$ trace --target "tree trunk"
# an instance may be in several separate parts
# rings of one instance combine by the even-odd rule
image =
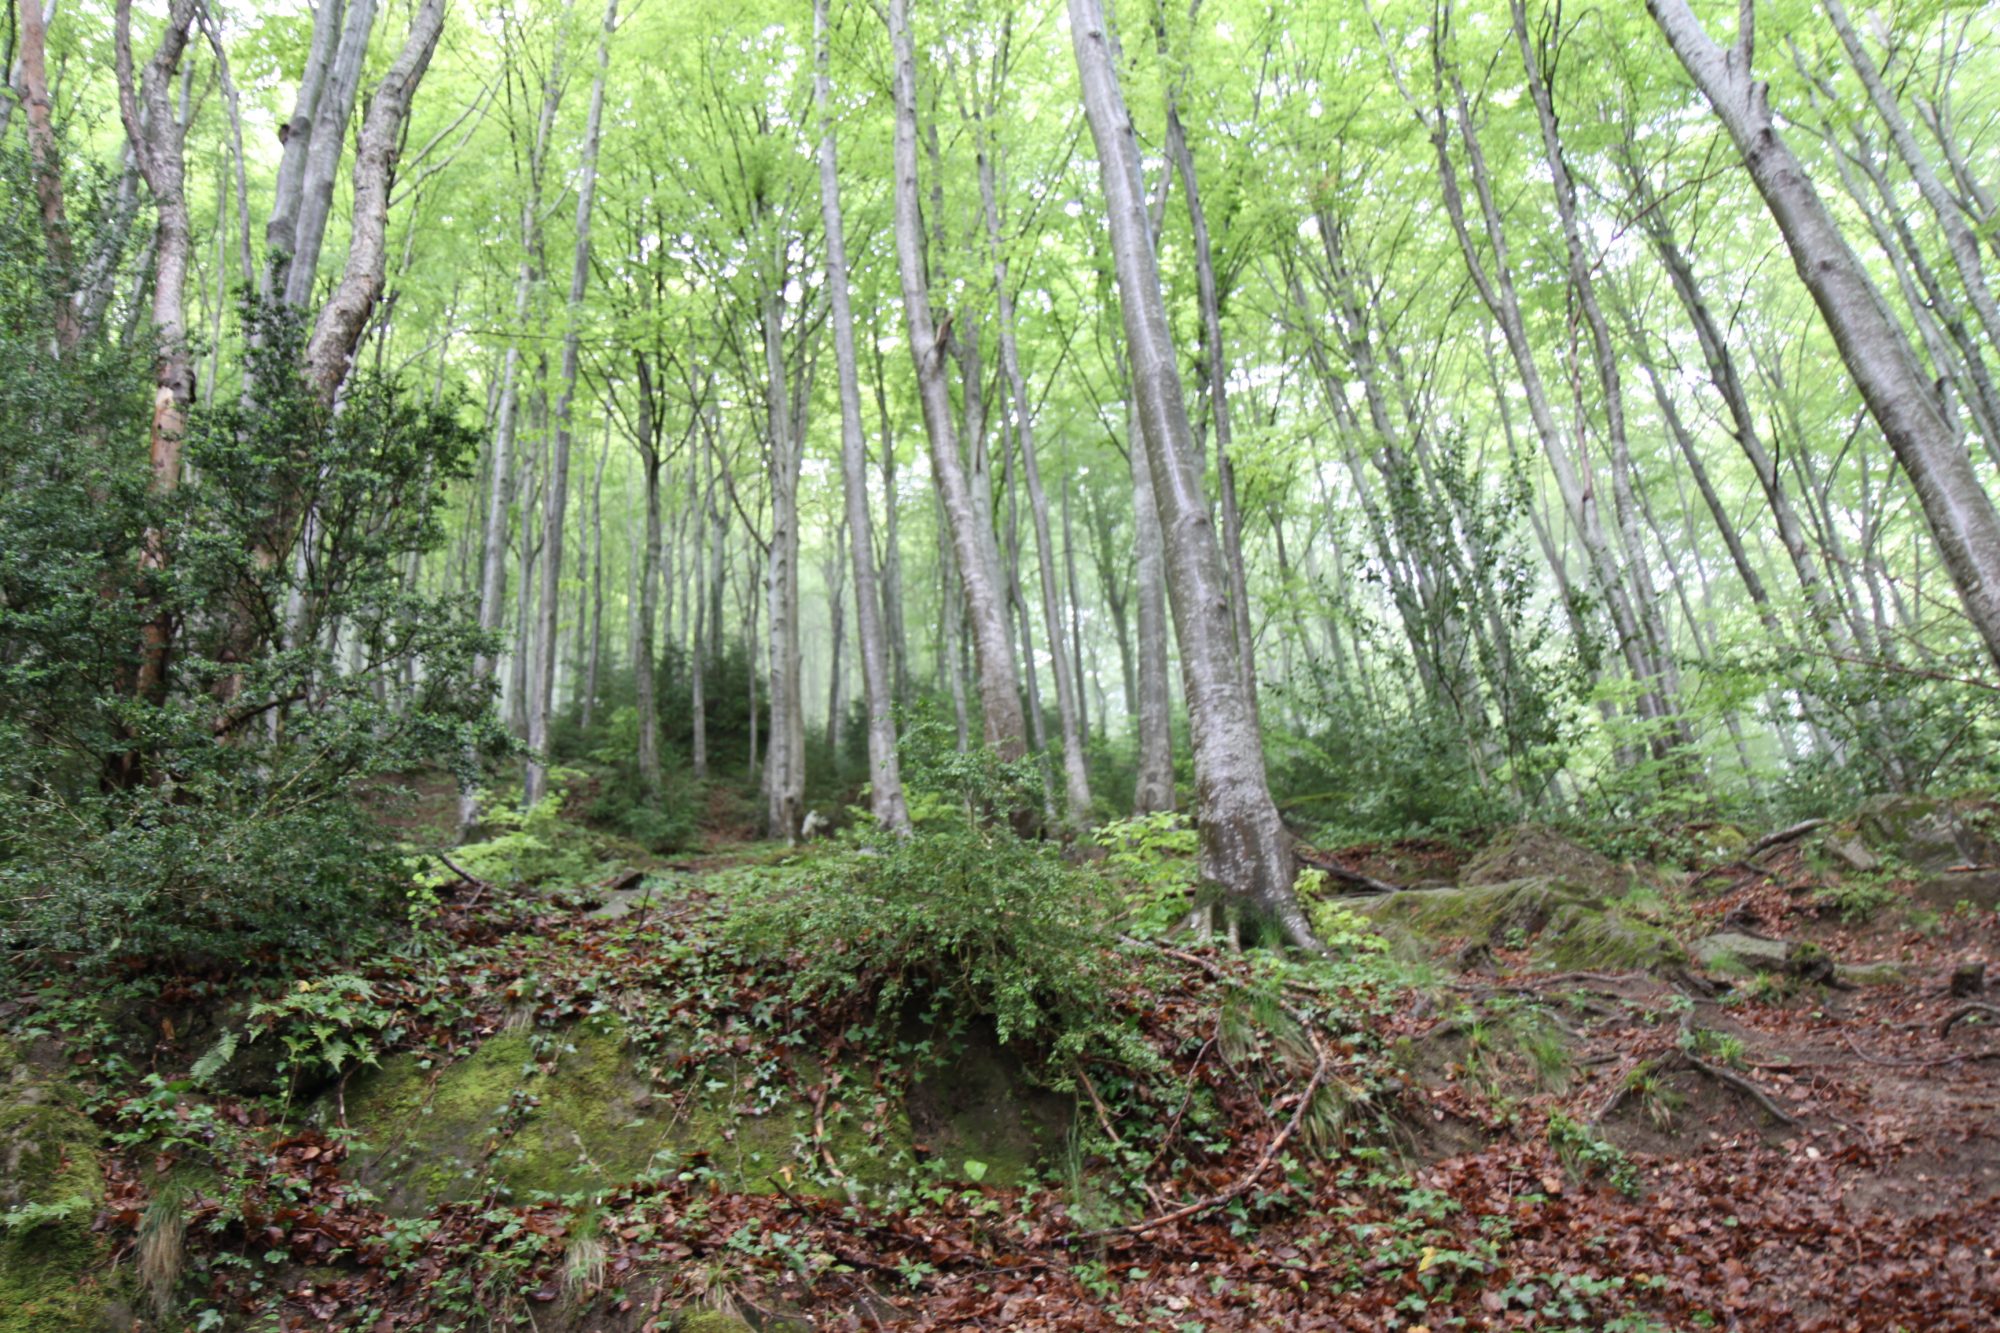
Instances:
[[[867,723],[870,805],[876,821],[897,836],[907,835],[911,826],[902,791],[893,717],[895,683],[877,588],[853,314],[851,307],[844,226],[839,195],[837,145],[832,113],[827,0],[815,0],[815,104],[822,125],[818,154],[822,216],[826,239],[826,280],[830,296],[841,421],[841,464],[845,520],[852,564],[857,636]],[[889,492],[887,500],[889,552],[884,568],[894,566],[896,496],[893,491],[894,440],[886,428],[887,413],[878,378],[878,403],[885,421],[882,441]],[[839,628],[835,623],[835,677],[837,682]]]
[[[1911,481],[1965,611],[1996,664],[2000,664],[2000,517],[1940,410],[1903,330],[1889,317],[1881,297],[1804,170],[1778,132],[1768,102],[1768,88],[1752,76],[1753,32],[1748,23],[1753,7],[1744,4],[1745,23],[1734,46],[1726,52],[1710,38],[1683,0],[1647,0],[1648,10],[1731,137],[1792,254],[1797,271],[1813,297],[1870,412]]]
[[[560,591],[573,426],[572,410],[580,364],[580,320],[590,269],[590,229],[595,196],[605,83],[608,70],[610,38],[616,27],[618,0],[608,0],[599,35],[596,66],[588,108],[577,192],[573,263],[567,303],[561,367],[562,387],[556,405],[554,434],[544,500],[539,632],[536,637],[528,718],[529,757],[524,777],[523,806],[531,809],[545,796],[561,600]]]
[[[949,389],[944,376],[945,336],[933,322],[924,263],[922,225],[918,210],[916,80],[912,38],[908,26],[908,0],[889,0],[888,19],[894,54],[895,148],[894,219],[906,324],[930,446],[934,481],[945,512],[972,631],[985,740],[1005,761],[1018,758],[1026,751],[1026,723],[1017,686],[1002,595],[981,547],[980,525],[990,530],[990,515],[976,512],[954,435]]]
[[[26,112],[26,133],[34,184],[51,271],[59,286],[53,317],[58,355],[69,356],[81,337],[82,329],[71,286],[75,278],[72,240],[65,208],[61,160],[56,142],[46,70],[45,18],[41,0],[19,0],[16,7],[19,18],[18,90]]]
[[[1291,887],[1297,866],[1266,782],[1262,753],[1236,652],[1227,573],[1201,485],[1145,206],[1138,147],[1110,57],[1099,0],[1067,0],[1073,44],[1083,88],[1084,106],[1097,150],[1144,447],[1165,540],[1169,593],[1180,651],[1195,767],[1202,875],[1269,919],[1286,939],[1305,949],[1321,948]]]
[[[761,314],[765,366],[768,433],[768,467],[772,501],[772,531],[768,549],[769,655],[768,705],[770,712],[765,779],[768,799],[767,834],[789,844],[796,841],[804,815],[804,732],[800,636],[798,496],[802,442],[796,438],[783,346],[785,269],[782,252],[771,257]]]
[[[1062,617],[1056,556],[1037,457],[1030,404],[1017,341],[1015,313],[998,206],[992,145],[988,141],[984,118],[977,125],[981,141],[976,159],[986,233],[993,265],[1002,370],[1006,377],[1037,550],[1043,618],[1049,638],[1062,738],[1067,822],[1075,830],[1088,826],[1092,804],[1080,724],[1079,683],[1062,642]],[[1027,650],[1025,619],[1022,646]]]
[[[185,128],[169,103],[169,91],[184,52],[199,0],[173,0],[159,46],[147,64],[135,93],[130,35],[130,0],[118,0],[116,8],[116,69],[121,117],[140,169],[155,203],[152,320],[156,342],[153,404],[149,435],[150,489],[155,496],[167,496],[178,488],[186,413],[193,396],[194,365],[185,320],[185,283],[191,248],[191,227],[185,191]],[[164,699],[174,622],[164,607],[144,626],[135,694],[156,703]],[[165,578],[168,557],[164,533],[150,526],[144,535],[140,562],[141,580]]]

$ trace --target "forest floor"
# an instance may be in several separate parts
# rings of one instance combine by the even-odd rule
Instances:
[[[1439,843],[1368,846],[1316,857],[1375,879],[1435,886],[1321,901],[1346,961],[1298,964],[1167,934],[1106,945],[1118,972],[1113,1005],[1153,1055],[1052,1068],[973,1022],[949,1034],[849,1005],[804,1002],[788,984],[804,960],[767,957],[731,929],[744,901],[812,889],[855,852],[732,845],[520,891],[468,880],[444,886],[423,949],[288,983],[251,1012],[239,978],[218,971],[93,999],[59,981],[0,1006],[27,1067],[62,1070],[95,1127],[103,1181],[81,1284],[126,1328],[667,1330],[703,1328],[1865,1330],[1980,1330],[2000,1325],[2000,1004],[1963,964],[2000,960],[2000,925],[1981,870],[1963,864],[1921,874],[1865,851],[1849,823],[1751,853],[1738,843],[1691,872],[1608,862],[1549,834],[1478,861]],[[0,1316],[5,1333],[71,1328],[20,1308]]]

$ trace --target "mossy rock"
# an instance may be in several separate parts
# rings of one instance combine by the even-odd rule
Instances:
[[[1380,925],[1401,928],[1432,947],[1468,941],[1494,947],[1527,946],[1536,965],[1566,970],[1621,970],[1675,965],[1685,961],[1685,953],[1668,932],[1641,919],[1578,883],[1546,877],[1441,890],[1412,890],[1356,902],[1357,909]]]
[[[1542,825],[1524,824],[1503,831],[1487,843],[1466,865],[1460,882],[1475,886],[1500,885],[1530,880],[1560,881],[1601,897],[1619,896],[1639,885],[1636,873]]]
[[[97,1128],[80,1112],[73,1091],[32,1055],[0,1039],[0,1175],[0,1212],[16,1219],[13,1225],[0,1228],[0,1333],[71,1333],[112,1327],[124,1290],[108,1273],[109,1246],[91,1227],[105,1197]]]
[[[622,1024],[594,1021],[577,1025],[538,1048],[528,1032],[497,1034],[461,1061],[428,1070],[413,1055],[396,1055],[354,1081],[345,1093],[346,1123],[356,1138],[349,1169],[395,1211],[418,1214],[437,1204],[475,1198],[494,1188],[512,1197],[596,1192],[634,1181],[654,1165],[705,1169],[728,1192],[777,1192],[774,1176],[793,1192],[812,1193],[820,1167],[812,1147],[813,1115],[809,1107],[789,1102],[764,1115],[740,1115],[727,1101],[737,1082],[736,1070],[696,1070],[681,1097],[656,1091],[629,1051]],[[911,1132],[900,1104],[881,1115],[828,1115],[825,1147],[849,1179],[860,1185],[885,1183],[911,1164]],[[331,1122],[337,1110],[329,1098],[316,1113]]]
[[[1869,798],[1858,807],[1854,821],[1855,830],[1870,850],[1920,871],[1938,873],[1960,864],[1988,864],[2000,859],[2000,845],[1988,831],[1993,809],[1988,803],[1974,800],[1948,802],[1929,797],[1909,795],[1886,795]]]

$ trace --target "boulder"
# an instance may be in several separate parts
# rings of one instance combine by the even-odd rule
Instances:
[[[1524,824],[1503,831],[1486,844],[1466,866],[1460,880],[1465,885],[1495,885],[1531,880],[1557,880],[1599,896],[1616,897],[1636,887],[1636,877],[1630,870],[1542,825]]]
[[[1674,965],[1686,961],[1684,952],[1670,934],[1582,885],[1563,879],[1542,877],[1437,890],[1410,890],[1354,902],[1354,909],[1381,927],[1410,936],[1432,948],[1484,943],[1489,948],[1528,948],[1537,965],[1567,970],[1622,970]]]
[[[496,1034],[463,1059],[430,1069],[413,1054],[396,1055],[351,1081],[343,1097],[351,1141],[347,1172],[400,1216],[418,1216],[438,1204],[478,1198],[490,1191],[518,1198],[599,1191],[633,1181],[650,1169],[704,1171],[726,1192],[773,1193],[839,1193],[819,1183],[812,1108],[791,1097],[759,1115],[742,1109],[744,1068],[700,1067],[684,1072],[673,1092],[658,1091],[621,1024],[591,1019],[539,1044],[527,1031]],[[876,1101],[865,1080],[851,1078],[839,1095],[851,1113],[824,1118],[825,1146],[851,1184],[888,1185],[925,1155],[937,1158],[946,1178],[1010,1185],[1024,1181],[1043,1152],[1061,1142],[1068,1108],[1021,1084],[1017,1064],[970,1047],[959,1058],[919,1079],[909,1100]],[[329,1095],[314,1110],[323,1123],[333,1123],[341,1103]]]
[[[1775,973],[1807,980],[1826,981],[1835,979],[1837,971],[1831,959],[1818,946],[1808,943],[1775,940],[1735,931],[1722,931],[1696,941],[1689,946],[1689,952],[1696,962],[1710,971],[1739,975]]]
[[[1937,873],[1962,864],[1989,864],[2000,860],[2000,844],[1967,817],[1980,809],[1978,803],[1954,803],[1923,796],[1885,795],[1869,798],[1858,808],[1855,819],[1856,831],[1869,850],[1924,872]]]

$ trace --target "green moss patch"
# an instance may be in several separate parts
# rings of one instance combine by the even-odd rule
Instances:
[[[1399,929],[1430,949],[1472,943],[1501,948],[1528,948],[1537,965],[1567,970],[1618,970],[1667,966],[1685,961],[1684,951],[1667,931],[1643,920],[1585,886],[1563,879],[1544,877],[1442,890],[1413,890],[1357,902],[1357,909],[1379,925]]]
[[[103,1201],[103,1180],[96,1128],[78,1109],[73,1093],[15,1047],[0,1040],[0,1209],[7,1223],[0,1227],[0,1333],[69,1333],[107,1327],[118,1295],[106,1273],[107,1245],[90,1227]]]

